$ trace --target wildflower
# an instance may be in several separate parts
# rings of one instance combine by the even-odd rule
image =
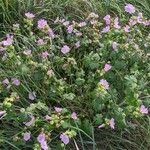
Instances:
[[[46,140],[45,135],[44,133],[40,133],[37,138],[38,142],[41,143]]]
[[[3,85],[8,85],[9,84],[9,80],[7,78],[2,81]]]
[[[80,27],[82,27],[86,26],[86,22],[81,22],[77,25]]]
[[[30,117],[31,119],[29,122],[25,122],[23,123],[27,126],[31,126],[35,120],[35,118],[32,114]]]
[[[69,25],[71,26],[68,26],[67,31],[68,33],[72,33],[73,31],[73,25]]]
[[[89,14],[88,18],[92,18],[97,19],[100,17],[98,15],[92,12],[92,13]]]
[[[48,150],[48,146],[46,141],[43,141],[41,144],[41,148],[44,150]]]
[[[45,118],[47,120],[51,120],[51,117],[48,115],[46,115]]]
[[[0,111],[0,117],[4,115],[6,112],[7,111]]]
[[[104,69],[106,72],[110,70],[112,67],[110,64],[105,64]]]
[[[47,71],[47,75],[50,77],[51,77],[55,74],[54,73],[52,69],[51,69]]]
[[[83,35],[81,34],[83,33],[79,32],[74,33],[77,35],[75,36],[79,36],[79,37]]]
[[[114,118],[112,118],[109,120],[109,124],[112,129],[116,128],[115,127],[115,125]]]
[[[128,4],[124,7],[125,9],[125,11],[131,14],[135,12],[135,8],[132,4]]]
[[[77,41],[75,44],[75,45],[77,48],[80,47],[80,41]]]
[[[23,139],[26,141],[30,140],[31,136],[29,132],[25,132],[23,135]]]
[[[54,107],[55,111],[59,113],[62,111],[62,108],[58,107]]]
[[[147,108],[143,105],[141,105],[140,110],[140,112],[144,114],[148,114],[148,108]]]
[[[114,26],[116,29],[120,29],[121,27],[119,24],[119,20],[117,16],[114,21]]]
[[[35,15],[29,12],[24,14],[26,15],[25,16],[30,19],[34,18],[35,16]]]
[[[98,20],[92,20],[89,22],[93,25],[97,24],[98,22]]]
[[[101,32],[102,33],[106,33],[110,31],[110,26],[107,26],[103,28]]]
[[[26,55],[31,55],[31,50],[29,48],[28,50],[26,50],[22,53]]]
[[[48,51],[44,51],[44,53],[43,51],[41,55],[43,59],[47,59],[49,55]]]
[[[43,39],[38,39],[37,44],[38,45],[44,45],[45,43]]]
[[[44,133],[40,133],[38,137],[37,138],[37,139],[40,144],[42,149],[44,150],[48,150],[48,146],[46,141],[45,134]]]
[[[135,26],[133,25],[137,24],[137,20],[131,18],[129,21],[129,25],[131,26]]]
[[[30,92],[28,96],[28,97],[30,100],[34,100],[36,97],[36,96],[35,92]]]
[[[105,79],[101,79],[100,82],[100,83],[105,89],[109,89],[109,84]]]
[[[105,127],[105,124],[102,124],[98,126],[98,128],[102,128]]]
[[[124,28],[124,31],[128,33],[129,32],[131,31],[129,30],[130,28],[127,24]]]
[[[20,85],[20,80],[19,80],[15,78],[12,79],[12,84],[18,86]]]
[[[103,18],[106,24],[106,25],[110,25],[110,15],[107,15]]]
[[[4,46],[8,46],[12,45],[13,41],[13,36],[12,36],[8,34],[7,35],[6,37],[8,38],[6,40],[2,41],[2,43]]]
[[[38,28],[40,29],[44,29],[47,25],[48,27],[47,21],[44,19],[40,19],[38,22]]]
[[[71,115],[71,117],[73,120],[77,120],[77,115],[74,111]]]
[[[70,48],[66,45],[65,45],[61,48],[61,52],[64,54],[67,54],[70,50]]]
[[[112,43],[112,47],[115,51],[116,50],[118,46],[119,45],[115,42]]]
[[[69,137],[64,133],[63,132],[60,136],[61,141],[66,145],[69,143]]]
[[[49,37],[51,37],[53,39],[55,36],[53,31],[50,27],[48,30]]]

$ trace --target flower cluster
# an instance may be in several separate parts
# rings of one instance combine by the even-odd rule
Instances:
[[[88,15],[84,20],[80,21],[57,18],[53,21],[49,21],[44,18],[35,21],[36,15],[29,12],[25,13],[24,24],[21,28],[19,24],[12,25],[12,33],[7,34],[0,43],[0,63],[2,67],[0,77],[0,91],[1,95],[0,110],[1,127],[7,126],[7,130],[11,129],[11,123],[15,121],[16,127],[15,135],[12,135],[14,144],[20,143],[20,147],[32,144],[33,149],[40,149],[47,150],[54,145],[65,147],[74,138],[79,130],[85,132],[91,129],[91,125],[96,127],[101,130],[107,128],[114,130],[119,128],[130,127],[129,123],[141,117],[146,116],[149,112],[149,89],[148,82],[150,65],[149,65],[150,33],[146,32],[150,30],[150,20],[141,13],[131,4],[127,4],[124,8],[125,15],[129,16],[115,17],[108,14],[102,18],[97,14],[93,12]],[[89,123],[89,117],[91,122]]]

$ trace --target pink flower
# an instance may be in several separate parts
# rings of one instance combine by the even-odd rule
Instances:
[[[78,31],[79,32],[75,32],[76,36],[80,36],[78,37],[82,36],[82,33]]]
[[[31,55],[31,50],[29,48],[28,50],[26,50],[22,53],[26,55]]]
[[[4,115],[6,112],[7,111],[0,111],[0,117]]]
[[[27,126],[31,126],[35,120],[35,118],[32,114],[30,117],[31,119],[29,122],[25,122],[23,123]]]
[[[143,105],[141,105],[140,110],[140,112],[144,114],[148,114],[148,108],[147,108]]]
[[[35,100],[36,96],[35,92],[30,92],[28,96],[29,99],[31,100]]]
[[[48,150],[48,146],[46,141],[43,141],[41,144],[41,148],[44,150]]]
[[[38,142],[41,143],[46,140],[45,135],[44,133],[40,133],[37,138]]]
[[[114,21],[114,26],[116,29],[120,29],[121,27],[119,24],[119,20],[117,16]]]
[[[40,144],[42,149],[44,150],[48,150],[48,146],[46,141],[45,134],[44,133],[40,133],[38,137],[37,138],[37,139]]]
[[[49,37],[51,37],[53,39],[55,36],[53,31],[50,27],[48,30]]]
[[[31,136],[29,132],[25,132],[23,135],[23,139],[26,141],[30,140]]]
[[[48,51],[45,51],[44,53],[43,51],[41,55],[43,59],[47,59],[49,55]]]
[[[105,79],[101,79],[100,82],[100,83],[105,89],[109,89],[109,84]]]
[[[40,19],[38,22],[38,28],[40,29],[44,29],[47,25],[48,27],[47,20],[43,19]]]
[[[54,107],[55,111],[59,113],[62,111],[62,108],[58,107]]]
[[[110,25],[110,15],[107,15],[103,18],[106,24],[106,25]]]
[[[103,28],[101,32],[102,33],[106,33],[110,31],[110,26],[107,26]]]
[[[65,45],[61,48],[61,52],[64,54],[67,54],[70,50],[70,48],[66,45]]]
[[[116,50],[118,46],[119,45],[115,42],[112,43],[112,47],[115,51]]]
[[[38,39],[37,44],[38,45],[44,45],[45,43],[43,39]]]
[[[124,28],[124,31],[128,33],[129,32],[130,32],[129,28],[130,30],[130,26],[126,25]]]
[[[61,141],[66,145],[69,143],[69,137],[64,133],[63,132],[60,136]]]
[[[92,18],[97,19],[99,18],[98,14],[96,14],[93,12],[89,14],[88,18]]]
[[[54,73],[52,69],[51,69],[47,71],[47,75],[50,77],[51,77],[55,74]]]
[[[3,85],[8,85],[9,84],[9,80],[7,78],[2,81]]]
[[[110,64],[105,64],[104,69],[106,72],[110,70],[112,67]]]
[[[82,27],[86,26],[86,22],[81,22],[77,25],[80,27]]]
[[[102,124],[98,126],[98,128],[102,128],[105,127],[105,124]]]
[[[74,111],[71,115],[71,117],[73,120],[77,120],[77,115]]]
[[[15,78],[12,79],[12,84],[18,86],[20,85],[20,80],[19,80]]]
[[[47,120],[51,120],[51,117],[48,115],[46,115],[45,118]]]
[[[135,7],[131,4],[127,4],[125,7],[125,11],[131,14],[135,12]]]
[[[80,47],[80,41],[77,41],[75,44],[75,45],[77,48]]]
[[[6,40],[2,41],[2,43],[4,46],[8,46],[12,45],[13,41],[13,36],[12,36],[8,34],[7,35],[6,37],[8,38]]]
[[[72,33],[73,31],[73,25],[69,25],[71,26],[68,26],[67,31],[68,33]]]
[[[135,26],[133,25],[137,24],[137,20],[131,18],[129,21],[129,25],[131,26]]]
[[[35,15],[29,12],[24,14],[26,15],[25,16],[30,19],[34,18],[35,16]]]
[[[112,118],[109,120],[109,124],[112,129],[116,128],[115,127],[115,125],[114,118]]]

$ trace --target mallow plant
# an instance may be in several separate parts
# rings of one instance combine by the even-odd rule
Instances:
[[[47,150],[54,146],[65,148],[69,143],[75,139],[75,136],[82,133],[89,137],[91,136],[91,128],[93,127],[99,130],[105,130],[106,129],[115,130],[127,128],[138,119],[149,114],[149,95],[150,91],[149,86],[150,69],[149,60],[150,55],[149,51],[150,47],[150,20],[147,18],[131,4],[127,4],[124,8],[124,15],[119,17],[107,14],[103,17],[93,12],[88,15],[84,20],[77,21],[59,17],[54,20],[45,16],[39,19],[34,13],[26,12],[21,24],[15,23],[5,37],[1,39],[0,46],[0,113],[0,145],[8,144],[8,148],[19,148],[39,150]]]

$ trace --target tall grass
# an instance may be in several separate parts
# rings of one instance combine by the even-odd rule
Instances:
[[[0,37],[3,32],[7,32],[10,24],[17,22],[21,22],[24,13],[30,11],[36,14],[38,18],[45,16],[50,19],[54,19],[58,16],[72,18],[77,19],[81,19],[85,17],[90,12],[94,11],[102,16],[107,13],[121,15],[123,10],[124,3],[131,3],[136,6],[139,10],[149,17],[150,17],[150,0],[0,0]],[[146,120],[142,121],[142,123],[138,122],[137,123],[139,127],[131,130],[122,131],[114,132],[99,130],[101,131],[95,131],[95,136],[93,135],[93,142],[84,140],[83,135],[80,135],[80,140],[76,139],[72,144],[73,149],[77,149],[77,147],[83,149],[84,146],[86,150],[96,149],[94,142],[93,144],[94,139],[96,140],[97,146],[99,150],[103,150],[107,149],[114,150],[142,150],[140,149],[146,150],[150,149],[150,117]],[[76,145],[76,140],[81,144]],[[9,145],[10,143],[5,142]]]
[[[3,24],[7,25],[7,23],[11,23],[16,20],[20,20],[22,15],[27,11],[31,11],[35,13],[40,16],[45,14],[46,16],[50,17],[61,16],[59,15],[66,17],[66,15],[72,17],[83,17],[88,13],[92,11],[99,13],[101,16],[104,12],[106,15],[106,12],[110,13],[121,14],[123,10],[123,7],[125,3],[131,3],[135,5],[138,9],[148,16],[150,16],[150,1],[148,0],[98,0],[25,0],[27,1],[21,0],[0,0],[0,23]]]

